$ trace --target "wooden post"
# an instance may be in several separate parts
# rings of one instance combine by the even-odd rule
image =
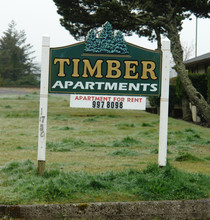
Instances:
[[[158,163],[160,167],[165,166],[166,166],[167,156],[167,144],[168,124],[168,113],[169,93],[169,81],[170,53],[170,42],[169,40],[165,40],[163,41],[162,42],[162,78],[161,89],[160,108],[160,113],[159,142],[159,144]]]
[[[48,97],[48,85],[49,65],[49,55],[50,41],[50,37],[48,36],[43,36],[42,41],[42,57],[41,62],[42,60],[41,67],[41,71],[40,92],[40,100],[39,117],[39,121],[38,142],[38,158],[37,156],[38,162],[38,171],[39,175],[44,175],[45,169],[45,161],[46,143],[47,123],[47,117]]]

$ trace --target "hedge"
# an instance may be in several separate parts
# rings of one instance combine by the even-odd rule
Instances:
[[[193,85],[197,90],[199,92],[203,95],[206,100],[210,101],[210,68],[209,66],[207,74],[193,73],[189,73],[189,77],[193,84]],[[176,77],[176,82],[175,86],[174,83],[170,84],[169,93],[169,108],[173,108],[176,105],[181,106],[181,103],[183,96],[186,96],[186,94],[183,88],[180,77],[178,77],[180,76]],[[159,107],[160,103],[160,97],[149,97],[150,105],[154,107]],[[174,82],[174,78],[173,81]]]

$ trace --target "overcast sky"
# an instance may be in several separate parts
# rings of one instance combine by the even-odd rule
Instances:
[[[68,45],[76,42],[72,36],[70,36],[69,32],[60,25],[59,19],[60,17],[57,13],[57,9],[53,1],[54,0],[0,0],[0,19],[1,23],[0,28],[0,37],[3,37],[3,32],[8,29],[8,25],[13,19],[17,25],[16,29],[25,31],[27,39],[27,43],[30,43],[35,51],[36,60],[35,61],[39,63],[41,62],[41,49],[42,35],[47,34],[50,36],[51,46],[52,47]],[[210,19],[198,19],[198,55],[210,52]],[[191,46],[195,44],[195,18],[193,17],[191,21],[185,21],[183,27],[181,34],[181,41],[186,45]],[[145,38],[139,38],[134,36],[132,37],[125,37],[126,41],[133,43],[142,47],[152,49],[156,49],[156,43],[151,43]],[[192,57],[195,53],[193,52]]]

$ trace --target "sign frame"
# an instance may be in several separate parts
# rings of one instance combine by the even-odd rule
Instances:
[[[49,74],[50,45],[50,36],[43,36],[42,41],[42,58],[41,71],[40,94],[39,120],[38,143],[38,153],[37,157],[38,163],[38,171],[39,175],[44,175],[45,170],[46,150],[47,121],[48,96]],[[167,152],[167,145],[168,123],[168,113],[169,91],[169,78],[170,56],[170,41],[166,38],[162,43],[162,79],[160,105],[160,114],[159,137],[159,144],[158,163],[160,167],[166,166]]]

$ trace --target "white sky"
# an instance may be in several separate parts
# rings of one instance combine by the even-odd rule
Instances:
[[[0,0],[0,37],[3,37],[3,32],[8,29],[8,25],[13,19],[17,25],[15,29],[25,31],[27,39],[27,43],[33,45],[34,54],[36,57],[35,61],[39,63],[41,62],[41,48],[42,36],[47,33],[51,39],[51,47],[62,46],[72,44],[76,42],[66,29],[60,25],[59,19],[60,17],[57,13],[57,8],[52,0]],[[198,55],[210,52],[210,19],[198,19]],[[191,46],[195,44],[195,18],[193,17],[192,21],[185,21],[183,27],[181,34],[181,41],[186,45]],[[145,48],[154,49],[156,48],[156,43],[151,43],[145,38],[139,38],[136,36],[131,37],[125,37],[126,41],[130,42]],[[194,51],[192,55],[194,57]]]

